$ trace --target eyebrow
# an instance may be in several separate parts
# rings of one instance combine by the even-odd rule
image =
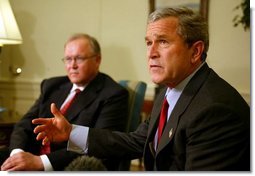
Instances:
[[[156,35],[152,35],[156,37],[156,39],[168,38],[168,36],[164,34],[163,35],[159,35],[155,34]],[[146,35],[145,40],[149,40],[149,39]]]
[[[145,37],[145,41],[148,40],[149,40],[148,37]]]

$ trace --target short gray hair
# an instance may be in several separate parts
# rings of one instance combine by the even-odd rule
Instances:
[[[97,40],[93,37],[87,34],[83,33],[79,33],[72,35],[67,41],[64,46],[65,47],[67,43],[68,43],[77,39],[86,39],[88,40],[91,47],[95,55],[96,54],[101,55],[101,50],[100,45]]]
[[[163,18],[172,17],[170,16],[178,18],[179,24],[179,26],[177,30],[179,35],[183,38],[186,43],[190,46],[197,41],[203,41],[205,46],[203,55],[204,55],[202,59],[206,59],[206,54],[209,48],[209,37],[208,26],[205,20],[202,16],[190,9],[185,7],[180,7],[176,8],[160,8],[153,12],[149,15],[147,24],[157,21]]]

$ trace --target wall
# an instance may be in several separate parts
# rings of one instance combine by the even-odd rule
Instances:
[[[108,73],[116,80],[124,79],[139,80],[145,81],[148,85],[148,90],[146,94],[147,98],[153,98],[154,84],[151,83],[147,68],[146,55],[144,39],[146,27],[146,21],[149,7],[148,0],[60,0],[10,0],[14,12],[24,40],[23,44],[18,46],[5,46],[0,57],[1,61],[0,68],[0,105],[8,107],[19,114],[23,114],[27,110],[39,93],[39,84],[44,78],[66,74],[61,59],[63,56],[63,45],[66,39],[72,34],[78,32],[86,32],[96,37],[101,44],[102,48],[103,61],[101,67],[101,71]],[[209,9],[209,19],[210,47],[208,55],[208,63],[221,76],[234,86],[245,98],[250,103],[250,31],[244,31],[241,26],[233,28],[232,18],[241,11],[234,11],[235,6],[239,5],[242,0],[210,0]],[[10,65],[22,66],[23,70],[22,74],[17,77],[10,74],[9,69]],[[26,85],[26,91],[20,91],[18,87],[24,87]]]
[[[249,98],[250,103],[250,82],[251,65],[250,61],[251,57],[250,53],[250,30],[244,31],[243,27],[239,25],[238,27],[233,27],[233,23],[232,21],[235,15],[240,13],[240,11],[233,10],[237,5],[241,3],[241,0],[210,0],[209,22],[210,42],[210,46],[208,54],[208,62],[210,66],[214,68],[217,73],[225,79],[242,94]]]
[[[116,79],[125,79],[129,78],[140,79],[149,82],[146,65],[144,38],[145,32],[148,4],[147,0],[139,0],[139,3],[135,0],[76,0],[72,1],[68,0],[53,0],[28,0],[24,1],[16,0],[10,0],[22,34],[24,41],[23,45],[11,47],[12,61],[15,65],[19,65],[23,67],[24,72],[16,80],[23,81],[31,80],[39,82],[44,78],[58,75],[65,74],[61,60],[63,56],[63,44],[70,35],[77,32],[83,32],[88,33],[96,37],[101,44],[102,48],[103,61],[101,70],[110,74]],[[10,78],[6,71],[1,77]]]

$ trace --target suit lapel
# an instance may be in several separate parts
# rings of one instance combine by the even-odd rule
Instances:
[[[172,112],[170,118],[167,123],[163,132],[162,135],[160,142],[158,145],[158,149],[157,149],[156,153],[158,153],[172,140],[177,128],[178,123],[181,116],[185,111],[191,102],[193,98],[197,93],[204,82],[209,73],[209,69],[206,63],[192,78],[184,89]]]
[[[83,91],[78,95],[76,99],[73,103],[68,111],[67,110],[66,118],[71,121],[72,120],[78,115],[76,114],[78,114],[96,98],[97,94],[94,92],[90,92],[85,89],[84,91]]]
[[[61,106],[67,97],[72,87],[72,83],[69,82],[67,83],[62,86],[53,94],[51,99],[55,101],[54,102],[59,109],[60,109]]]
[[[148,135],[149,135],[147,140],[149,140],[148,142],[152,141],[153,140],[154,140],[155,133],[158,125],[158,121],[161,109],[163,102],[163,101],[167,88],[166,88],[162,90],[158,96],[158,97],[155,101],[153,108],[151,112],[151,117],[148,130]]]
[[[103,82],[101,74],[98,74],[96,78],[90,83],[88,85],[77,97],[75,101],[73,103],[70,108],[71,109],[67,111],[66,118],[71,121],[72,120],[76,117],[77,117],[77,113],[78,114],[89,105],[96,99],[98,95],[98,91],[100,91],[103,87]]]
[[[162,134],[162,136],[159,144],[158,145],[158,152],[162,150],[172,139],[176,130],[178,123],[180,117],[183,112],[184,112],[191,101],[193,96],[191,95],[193,94],[188,95],[183,92],[181,96],[176,104],[174,109],[173,110],[169,120],[168,121]]]
[[[158,123],[158,120],[165,93],[167,89],[166,87],[165,89],[160,92],[154,102],[154,105],[152,110],[151,113],[148,130],[148,135],[145,146],[144,159],[144,163],[147,170],[152,170],[154,162],[155,154],[155,152],[153,142]]]

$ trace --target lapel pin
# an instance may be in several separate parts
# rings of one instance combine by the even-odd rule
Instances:
[[[171,128],[169,132],[169,137],[170,139],[173,133],[173,128]]]

